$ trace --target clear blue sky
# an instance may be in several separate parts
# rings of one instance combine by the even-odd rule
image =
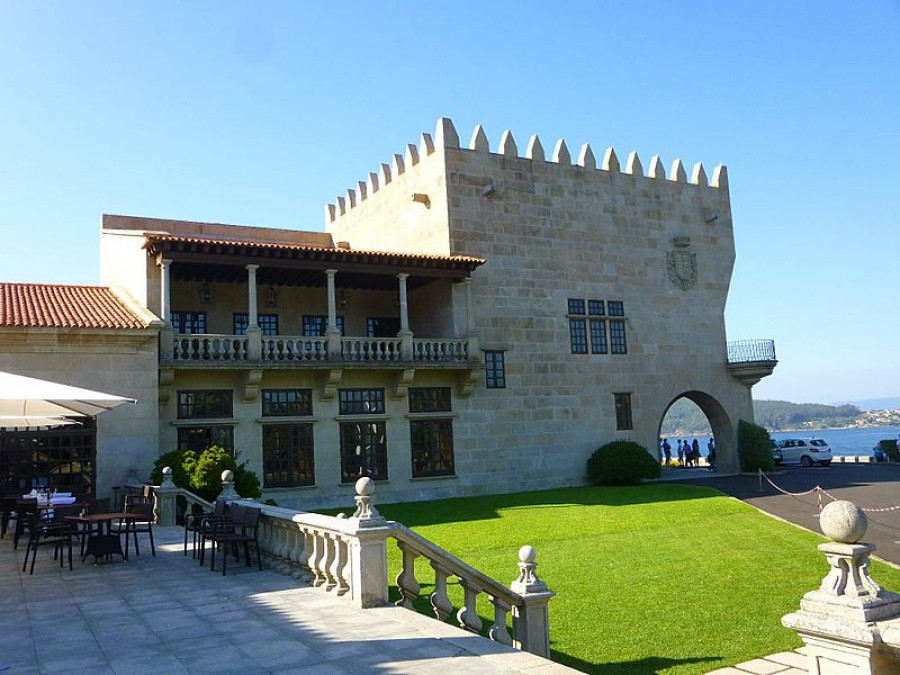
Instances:
[[[728,339],[775,338],[780,362],[775,375],[756,386],[755,397],[822,402],[900,394],[900,3],[895,1],[556,3],[539,2],[231,3],[0,1],[0,230],[3,236],[1,281],[98,283],[98,231],[102,212],[323,230],[322,206],[433,126],[439,115],[452,116],[464,140],[482,122],[495,146],[503,129],[510,127],[521,144],[538,132],[547,147],[564,136],[572,149],[590,141],[597,154],[612,144],[622,159],[635,148],[645,161],[658,152],[668,165],[674,158],[729,166],[738,257],[727,312]]]

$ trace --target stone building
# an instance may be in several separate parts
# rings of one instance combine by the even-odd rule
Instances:
[[[602,443],[629,437],[656,451],[660,423],[671,403],[685,395],[703,408],[717,437],[721,468],[735,469],[736,422],[753,418],[751,386],[774,367],[774,349],[769,341],[727,345],[723,314],[735,256],[726,168],[717,167],[710,182],[699,164],[689,177],[678,159],[667,174],[656,156],[645,173],[635,152],[622,168],[612,148],[598,162],[587,144],[574,161],[562,140],[548,158],[535,135],[522,156],[508,131],[493,153],[480,126],[465,149],[449,119],[440,119],[434,136],[427,134],[326,208],[326,233],[104,215],[101,232],[101,281],[160,319],[158,358],[134,357],[158,379],[150,398],[158,408],[158,427],[146,436],[146,470],[160,451],[215,443],[234,449],[263,480],[266,495],[286,506],[312,507],[347,503],[356,477],[367,473],[380,481],[380,500],[393,501],[538,489],[583,483],[587,456]]]

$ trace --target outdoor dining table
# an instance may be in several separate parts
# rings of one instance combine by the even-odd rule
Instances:
[[[95,562],[101,557],[110,557],[114,555],[120,555],[126,563],[128,559],[128,536],[135,521],[143,517],[141,514],[120,512],[66,516],[66,520],[77,523],[84,523],[88,525],[87,544],[82,557],[82,563],[90,556],[94,556]],[[121,545],[120,535],[111,532],[111,524],[115,519],[125,523],[126,546],[124,552]]]

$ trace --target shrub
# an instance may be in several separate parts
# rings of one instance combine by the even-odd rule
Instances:
[[[898,449],[896,441],[892,439],[888,439],[886,440],[881,440],[879,444],[886,457],[888,457],[891,462],[900,462],[900,452]]]
[[[644,446],[632,441],[619,440],[604,445],[594,452],[587,462],[587,470],[590,480],[595,484],[625,484],[638,482],[642,479],[659,478],[661,471],[660,466],[656,459],[652,457]]]
[[[176,450],[164,454],[157,459],[151,477],[151,483],[159,485],[162,479],[162,469],[169,465],[173,471],[173,481],[176,486],[188,489],[207,501],[214,501],[222,491],[221,473],[227,469],[233,471],[235,480],[235,489],[241,497],[256,498],[261,496],[260,483],[255,473],[246,469],[246,463],[239,464],[227,451],[220,447],[213,446],[198,454],[193,451]]]
[[[769,432],[763,427],[740,419],[738,426],[738,452],[741,472],[771,471],[775,470],[775,465]]]

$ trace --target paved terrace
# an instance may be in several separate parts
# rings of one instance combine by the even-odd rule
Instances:
[[[98,565],[82,564],[76,556],[72,573],[52,561],[52,546],[40,550],[33,577],[21,572],[25,544],[14,551],[9,536],[0,542],[0,661],[15,675],[82,673],[102,674],[181,673],[253,674],[264,673],[321,675],[423,673],[560,675],[577,671],[488,640],[405,609],[394,607],[358,610],[288,576],[230,563],[227,578],[181,554],[181,528],[156,528],[157,557],[151,557],[142,537],[142,554],[123,564],[119,558]]]

